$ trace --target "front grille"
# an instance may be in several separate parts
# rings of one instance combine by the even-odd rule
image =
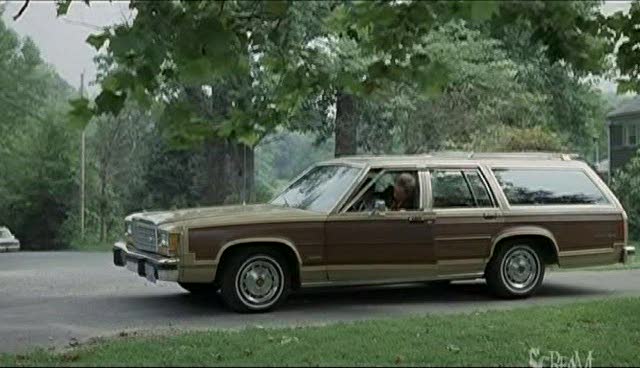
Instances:
[[[134,221],[132,225],[132,239],[135,247],[138,249],[151,252],[157,252],[157,228],[153,225]]]

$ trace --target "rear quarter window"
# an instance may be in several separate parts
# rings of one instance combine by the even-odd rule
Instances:
[[[610,203],[602,192],[583,170],[575,169],[556,170],[544,169],[506,169],[493,169],[494,174],[502,189],[510,205],[569,205],[592,204],[605,204]]]

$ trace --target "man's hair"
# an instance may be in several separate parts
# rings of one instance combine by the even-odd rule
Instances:
[[[403,188],[408,195],[412,195],[414,193],[416,186],[416,180],[414,176],[412,174],[408,173],[402,173],[397,177],[396,181],[396,185],[398,185]]]

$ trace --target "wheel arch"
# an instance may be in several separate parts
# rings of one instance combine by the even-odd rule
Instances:
[[[281,251],[286,258],[288,262],[292,267],[291,271],[293,279],[291,284],[295,287],[300,286],[300,269],[302,264],[302,260],[299,252],[292,241],[285,238],[275,237],[253,237],[249,238],[236,239],[228,242],[223,245],[218,252],[215,260],[217,265],[215,278],[215,282],[219,284],[219,278],[221,274],[221,267],[224,263],[225,259],[234,252],[245,247],[272,247]]]
[[[553,234],[548,229],[538,226],[517,226],[506,229],[502,231],[494,237],[488,260],[492,258],[498,248],[507,241],[511,241],[517,239],[531,239],[542,245],[545,252],[545,262],[548,264],[553,264],[558,263],[559,249],[557,242]]]

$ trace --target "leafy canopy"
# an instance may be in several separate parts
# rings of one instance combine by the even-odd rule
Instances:
[[[132,0],[130,6],[137,16],[130,24],[118,24],[88,37],[87,42],[97,49],[105,51],[110,68],[101,79],[102,93],[93,101],[80,99],[73,102],[72,118],[79,124],[85,124],[92,115],[118,114],[127,98],[133,97],[143,106],[158,102],[167,107],[175,126],[207,126],[196,134],[214,134],[238,139],[252,144],[299,112],[308,100],[326,91],[343,90],[356,95],[367,95],[385,88],[389,83],[402,82],[414,85],[426,96],[440,94],[452,72],[430,53],[426,43],[432,30],[454,19],[462,19],[499,33],[508,23],[521,22],[531,25],[531,42],[543,44],[550,61],[562,61],[573,66],[576,72],[600,73],[603,69],[606,43],[599,38],[595,6],[577,3],[537,1],[512,3],[496,1],[340,1],[312,2],[240,0],[210,1],[171,1],[155,2]],[[244,80],[249,87],[235,100],[229,113],[216,119],[199,116],[178,97],[183,89],[208,87],[228,79]],[[70,1],[58,1],[58,14],[66,14]]]

